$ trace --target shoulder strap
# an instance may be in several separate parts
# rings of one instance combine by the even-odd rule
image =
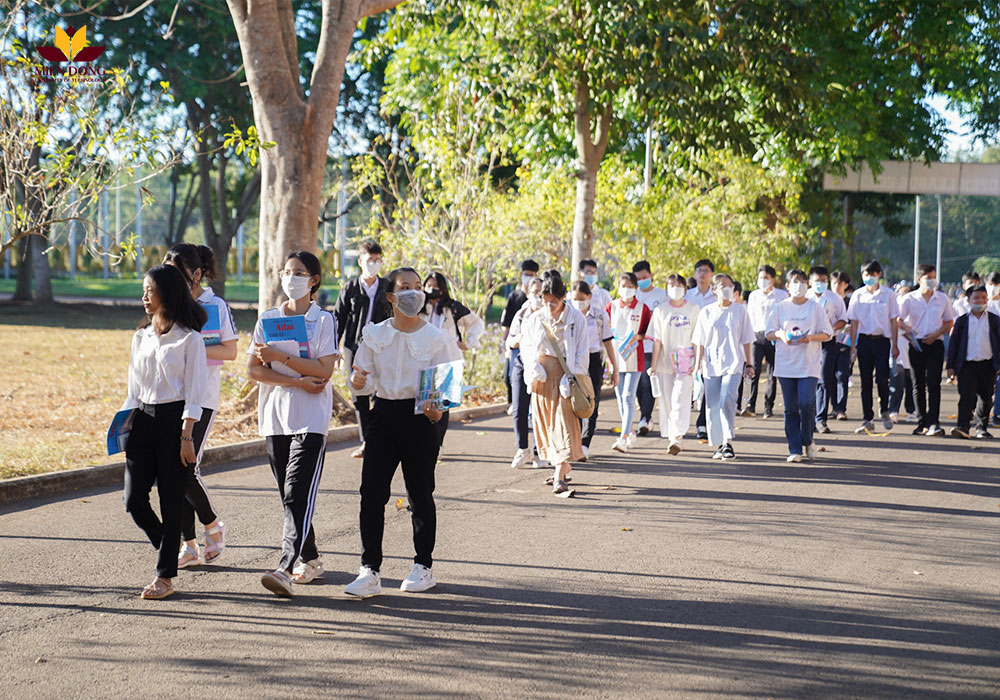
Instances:
[[[553,334],[544,320],[541,323],[557,359],[558,359],[564,374],[572,376],[564,357]]]

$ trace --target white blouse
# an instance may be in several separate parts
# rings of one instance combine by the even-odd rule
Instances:
[[[524,379],[529,391],[534,381],[544,381],[548,378],[539,360],[541,355],[552,355],[551,343],[545,331],[544,323],[552,324],[553,320],[547,308],[543,307],[540,311],[529,316],[523,323],[521,339],[521,351],[524,367]],[[589,370],[589,330],[587,321],[581,312],[567,303],[564,308],[561,320],[564,325],[562,334],[561,351],[568,367],[573,374],[586,374]]]
[[[152,324],[136,331],[133,337],[128,375],[128,395],[120,410],[136,409],[142,404],[164,404],[183,400],[185,404],[182,417],[200,420],[203,406],[209,402],[207,365],[204,343],[200,333],[174,324],[170,330],[159,336]]]
[[[389,400],[400,400],[415,399],[418,393],[420,371],[441,364],[462,358],[456,347],[444,332],[427,322],[418,330],[408,333],[397,330],[391,318],[368,327],[354,359],[354,367],[368,373],[365,386],[362,392],[374,390],[376,397]]]
[[[314,394],[298,387],[278,386],[261,382],[259,386],[258,407],[258,422],[259,434],[264,437],[278,435],[294,435],[308,433],[327,435],[332,415],[332,387],[329,381],[322,392]],[[322,310],[314,301],[304,314],[310,359],[317,359],[338,354],[336,321],[332,314]],[[264,344],[265,340],[262,325],[258,319],[254,332],[253,342],[248,350],[248,356],[253,354],[254,344]],[[261,318],[286,317],[283,304],[261,314]]]
[[[216,296],[211,288],[205,288],[196,300],[205,307],[211,305],[218,308],[220,324],[220,339],[222,343],[238,339],[235,326],[230,309],[225,301],[220,297]],[[209,398],[203,408],[217,410],[220,402],[221,384],[221,363],[208,366],[208,382]]]

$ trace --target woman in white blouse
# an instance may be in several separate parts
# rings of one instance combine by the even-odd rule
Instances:
[[[705,401],[709,444],[717,447],[712,459],[731,460],[736,456],[732,444],[735,433],[735,418],[738,389],[743,377],[753,377],[751,346],[755,337],[745,305],[734,303],[734,283],[729,275],[720,272],[712,278],[712,291],[718,301],[702,308],[698,315],[692,338],[695,349],[695,370],[701,372],[705,386]]]
[[[435,425],[443,415],[430,400],[416,407],[421,370],[450,361],[455,348],[444,332],[419,316],[425,302],[425,293],[415,269],[404,267],[390,272],[386,297],[392,308],[391,318],[367,328],[355,357],[350,381],[355,391],[374,390],[375,398],[367,434],[361,481],[360,533],[362,545],[361,564],[358,577],[344,589],[347,594],[362,597],[378,596],[382,591],[380,572],[383,559],[382,549],[385,506],[390,497],[390,486],[397,467],[401,466],[411,509],[415,555],[411,571],[399,588],[406,592],[422,592],[436,585],[432,570],[432,558],[436,535],[436,509],[433,497],[434,475],[440,444]]]
[[[458,301],[451,298],[448,282],[443,274],[434,271],[424,279],[423,285],[427,301],[421,314],[424,319],[443,331],[455,348],[452,359],[460,360],[466,350],[476,350],[479,346],[481,337],[485,330],[485,325],[480,317]],[[441,419],[437,424],[439,439],[442,447],[449,423],[450,411],[444,411]]]
[[[790,297],[773,306],[767,320],[766,339],[776,341],[774,374],[778,379],[781,387],[784,405],[784,427],[789,453],[787,462],[801,462],[803,457],[814,458],[817,452],[813,437],[816,413],[816,389],[822,370],[822,343],[833,337],[833,330],[826,312],[820,304],[807,298],[808,285],[805,271],[793,270],[787,274],[786,285]]]
[[[301,250],[289,254],[280,273],[282,289],[288,299],[277,307],[264,312],[255,327],[253,342],[248,350],[248,375],[259,383],[258,410],[259,434],[266,438],[268,458],[285,509],[281,557],[277,568],[262,575],[261,585],[281,597],[292,597],[294,583],[308,583],[324,573],[317,549],[312,525],[316,496],[323,469],[327,437],[332,411],[332,387],[328,384],[338,358],[336,321],[330,313],[322,310],[313,300],[321,285],[321,265],[315,255]],[[303,317],[307,338],[308,358],[267,343],[262,323],[263,318]]]
[[[190,468],[197,462],[192,433],[207,401],[207,370],[205,349],[200,332],[207,314],[192,298],[183,275],[175,267],[160,265],[149,270],[143,281],[143,306],[147,316],[133,337],[128,376],[128,396],[121,410],[133,409],[130,431],[126,442],[125,497],[126,510],[159,552],[155,580],[142,590],[141,598],[162,599],[174,593],[172,579],[176,576],[181,532],[181,512]],[[155,482],[159,494],[160,519],[150,507],[149,494]]]
[[[553,493],[561,497],[570,497],[576,492],[568,487],[566,479],[571,468],[570,462],[583,458],[581,427],[580,422],[573,410],[568,381],[556,353],[562,356],[572,374],[587,374],[589,366],[589,335],[587,321],[581,312],[566,303],[567,288],[557,270],[550,270],[543,275],[542,292],[543,305],[541,311],[530,316],[522,328],[521,351],[524,367],[524,380],[532,395],[535,436],[540,458],[549,461],[554,467],[552,481]]]

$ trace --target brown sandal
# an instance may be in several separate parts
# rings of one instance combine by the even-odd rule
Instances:
[[[144,588],[141,593],[141,598],[148,600],[159,600],[171,596],[175,591],[171,583],[163,584],[159,578]]]

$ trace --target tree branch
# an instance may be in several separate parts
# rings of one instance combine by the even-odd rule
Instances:
[[[402,0],[364,0],[361,5],[359,19],[381,13],[392,9],[401,4]]]

